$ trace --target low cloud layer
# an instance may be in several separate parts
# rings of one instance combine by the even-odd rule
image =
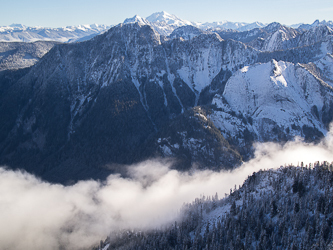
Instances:
[[[46,183],[27,173],[19,171],[13,171],[0,168],[0,249],[72,249],[79,249],[93,246],[106,237],[112,231],[125,228],[147,228],[158,227],[166,223],[172,222],[177,218],[178,212],[184,202],[190,202],[201,195],[213,195],[217,192],[221,198],[235,185],[241,185],[248,176],[261,169],[277,168],[286,164],[312,163],[316,161],[333,161],[333,136],[330,132],[319,145],[308,144],[298,140],[282,145],[271,143],[257,144],[255,158],[245,163],[238,169],[226,172],[198,171],[190,173],[183,173],[169,169],[169,164],[155,160],[147,161],[128,168],[132,178],[124,179],[117,175],[112,175],[103,183],[95,181],[83,181],[71,186],[65,186]]]

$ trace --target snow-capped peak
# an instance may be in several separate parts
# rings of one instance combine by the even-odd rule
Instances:
[[[174,15],[168,13],[164,11],[160,12],[158,12],[154,13],[148,17],[146,18],[149,22],[154,23],[165,23],[169,25],[182,26],[187,25],[191,25],[191,22],[184,20],[181,19]]]
[[[137,15],[133,16],[135,17],[125,19],[124,24],[133,23],[139,23],[145,25],[149,25],[149,21],[146,21],[148,20]]]
[[[12,24],[8,26],[10,27],[20,29],[24,29],[27,27],[25,25],[19,24]]]

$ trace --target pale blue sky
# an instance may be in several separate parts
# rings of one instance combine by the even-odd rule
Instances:
[[[110,0],[56,0],[50,1],[46,0],[0,0],[1,11],[0,20],[0,26],[9,25],[13,23],[20,23],[29,26],[60,27],[69,25],[90,24],[94,23],[111,25],[121,23],[126,17],[131,17],[137,14],[142,17],[146,17],[155,12],[159,12],[163,10],[171,14],[174,14],[183,19],[191,21],[204,22],[221,21],[223,20],[245,22],[252,22],[257,21],[268,23],[275,21],[285,24],[306,23],[312,23],[315,19],[324,20],[333,20],[333,0],[228,0],[166,0],[162,1],[156,0],[120,0],[116,1]]]

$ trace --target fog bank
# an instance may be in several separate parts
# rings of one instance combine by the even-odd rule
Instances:
[[[328,134],[319,145],[305,143],[299,140],[281,145],[274,143],[256,144],[255,158],[245,163],[234,171],[223,171],[219,172],[205,171],[194,171],[190,173],[183,173],[169,169],[170,165],[157,160],[152,160],[128,167],[131,178],[125,179],[117,175],[110,175],[105,182],[89,181],[83,181],[71,186],[56,185],[44,182],[34,176],[22,171],[14,171],[0,168],[0,249],[58,249],[62,247],[66,249],[79,249],[89,247],[96,244],[114,230],[126,228],[153,228],[172,222],[177,218],[179,210],[184,202],[190,202],[201,195],[213,195],[217,192],[221,198],[235,186],[241,185],[248,176],[261,169],[277,168],[286,164],[312,163],[316,161],[333,161],[333,139],[332,132]]]

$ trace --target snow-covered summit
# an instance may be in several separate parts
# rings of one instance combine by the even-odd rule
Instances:
[[[133,16],[135,17],[125,19],[124,24],[133,23],[138,23],[142,25],[149,25],[154,28],[154,30],[158,32],[160,34],[166,36],[168,36],[177,28],[193,24],[189,21],[183,20],[174,15],[168,13],[164,11],[155,13],[146,18],[143,18],[137,15]]]
[[[16,29],[14,28],[19,29],[24,29],[27,27],[25,25],[19,24],[12,24],[10,25],[9,26],[9,27],[13,28]]]
[[[158,12],[154,13],[148,17],[146,18],[149,22],[154,23],[164,23],[170,25],[176,26],[178,27],[187,25],[191,25],[193,24],[189,21],[181,19],[175,15],[167,13],[168,12],[163,11],[162,12]]]
[[[177,15],[170,14],[164,11],[161,12],[153,13],[153,14],[146,18],[150,23],[150,24],[156,31],[162,35],[168,36],[176,29],[180,27],[191,25],[193,25],[194,24],[186,20],[184,20],[176,16]]]
[[[124,19],[126,20],[122,23],[126,24],[133,23],[138,23],[144,25],[148,25],[150,24],[148,20],[137,15],[133,16],[135,17]]]

